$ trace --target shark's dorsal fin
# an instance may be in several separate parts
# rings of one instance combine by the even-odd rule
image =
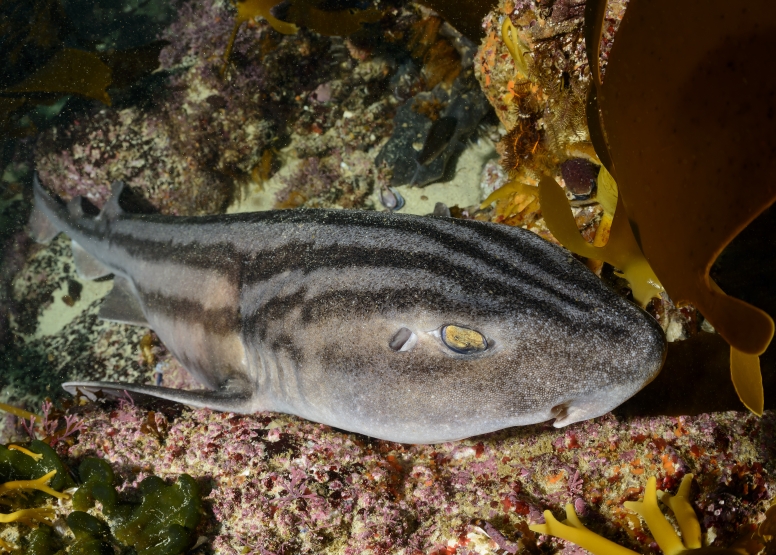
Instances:
[[[87,252],[79,245],[75,241],[71,241],[72,251],[77,273],[82,279],[89,280],[96,279],[111,274],[112,271]]]
[[[146,396],[176,402],[194,407],[211,409],[228,412],[251,413],[262,409],[255,407],[253,402],[254,392],[247,383],[231,384],[218,390],[197,390],[193,391],[139,384],[129,384],[117,382],[66,382],[61,385],[67,392],[73,395],[82,395],[94,401],[99,396],[115,398],[126,398],[128,393],[131,397],[140,396]]]
[[[75,219],[84,217],[84,212],[82,204],[82,198],[83,197],[79,196],[74,197],[68,202],[67,207],[69,215]]]
[[[150,327],[142,308],[134,292],[130,283],[126,278],[117,275],[114,279],[113,288],[103,300],[99,310],[99,317],[104,320],[126,324]]]
[[[119,204],[119,200],[124,189],[125,185],[122,181],[114,181],[111,186],[111,196],[103,207],[98,217],[101,220],[109,220],[114,219],[124,213],[123,209],[120,208]]]

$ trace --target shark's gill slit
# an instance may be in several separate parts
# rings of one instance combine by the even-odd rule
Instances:
[[[417,341],[417,335],[404,326],[398,330],[389,343],[389,347],[393,350],[399,352],[405,352],[411,349]]]

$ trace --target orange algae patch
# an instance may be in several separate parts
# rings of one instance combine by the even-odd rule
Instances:
[[[552,484],[556,483],[562,479],[565,474],[563,473],[565,472],[561,472],[556,475],[551,475],[547,477],[547,481]]]
[[[374,8],[363,10],[344,10],[328,11],[319,9],[312,0],[297,0],[291,4],[287,13],[293,23],[280,20],[272,15],[271,9],[282,2],[279,0],[235,0],[234,4],[237,11],[234,27],[224,54],[224,62],[228,63],[236,37],[242,24],[261,16],[271,25],[273,29],[282,34],[295,34],[299,26],[307,27],[320,34],[328,36],[346,36],[354,33],[360,29],[362,24],[379,21],[383,14],[381,10]]]
[[[763,72],[776,45],[776,18],[770,4],[763,1],[747,4],[747,10],[731,10],[729,3],[715,0],[698,10],[696,4],[685,0],[680,2],[634,0],[629,4],[609,57],[606,79],[601,83],[598,56],[605,2],[597,0],[586,5],[586,43],[594,83],[588,107],[590,133],[598,155],[616,179],[634,240],[675,303],[693,303],[731,346],[731,374],[738,396],[750,410],[761,415],[764,402],[758,356],[770,345],[774,332],[774,321],[764,311],[724,293],[708,275],[714,260],[738,233],[776,200],[776,142],[770,116],[776,82],[773,72]],[[613,223],[611,242],[616,237]]]
[[[663,468],[669,476],[675,474],[675,466],[674,462],[669,455],[664,454],[661,456],[662,464]]]
[[[409,38],[407,42],[407,46],[413,59],[422,64],[422,75],[424,79],[426,89],[430,90],[440,83],[444,83],[446,87],[450,87],[461,71],[461,59],[459,54],[447,38],[443,37],[440,32],[444,21],[438,16],[428,16],[421,19],[412,25]]]

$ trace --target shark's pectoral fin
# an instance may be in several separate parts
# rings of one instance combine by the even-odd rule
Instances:
[[[113,288],[103,300],[99,310],[99,318],[104,320],[127,324],[150,327],[139,302],[132,289],[130,282],[124,277],[117,275],[114,279]]]
[[[84,396],[91,400],[103,397],[118,399],[137,400],[145,396],[181,403],[192,407],[205,408],[226,412],[251,413],[262,409],[254,407],[254,390],[246,383],[230,383],[219,390],[200,390],[192,391],[147,385],[115,382],[66,382],[61,385],[69,394]]]

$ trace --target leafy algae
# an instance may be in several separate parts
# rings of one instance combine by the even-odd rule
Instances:
[[[19,522],[30,526],[40,523],[36,528],[20,537],[21,545],[17,550],[6,541],[0,542],[0,549],[26,555],[52,555],[56,553],[75,555],[110,555],[130,549],[139,555],[178,555],[193,544],[202,512],[201,497],[198,485],[190,475],[182,474],[171,486],[157,476],[148,476],[138,486],[140,501],[136,503],[121,501],[115,487],[115,475],[108,462],[95,458],[84,458],[78,472],[81,484],[72,496],[73,510],[65,518],[75,540],[67,546],[48,524],[52,524],[57,511],[46,502],[50,495],[66,500],[70,495],[62,491],[77,486],[67,468],[52,448],[43,441],[35,440],[25,447],[13,445],[0,447],[0,495],[12,498],[4,500],[15,512],[0,516],[2,522]],[[103,519],[86,511],[94,508],[99,501]],[[27,495],[14,495],[22,491]]]

